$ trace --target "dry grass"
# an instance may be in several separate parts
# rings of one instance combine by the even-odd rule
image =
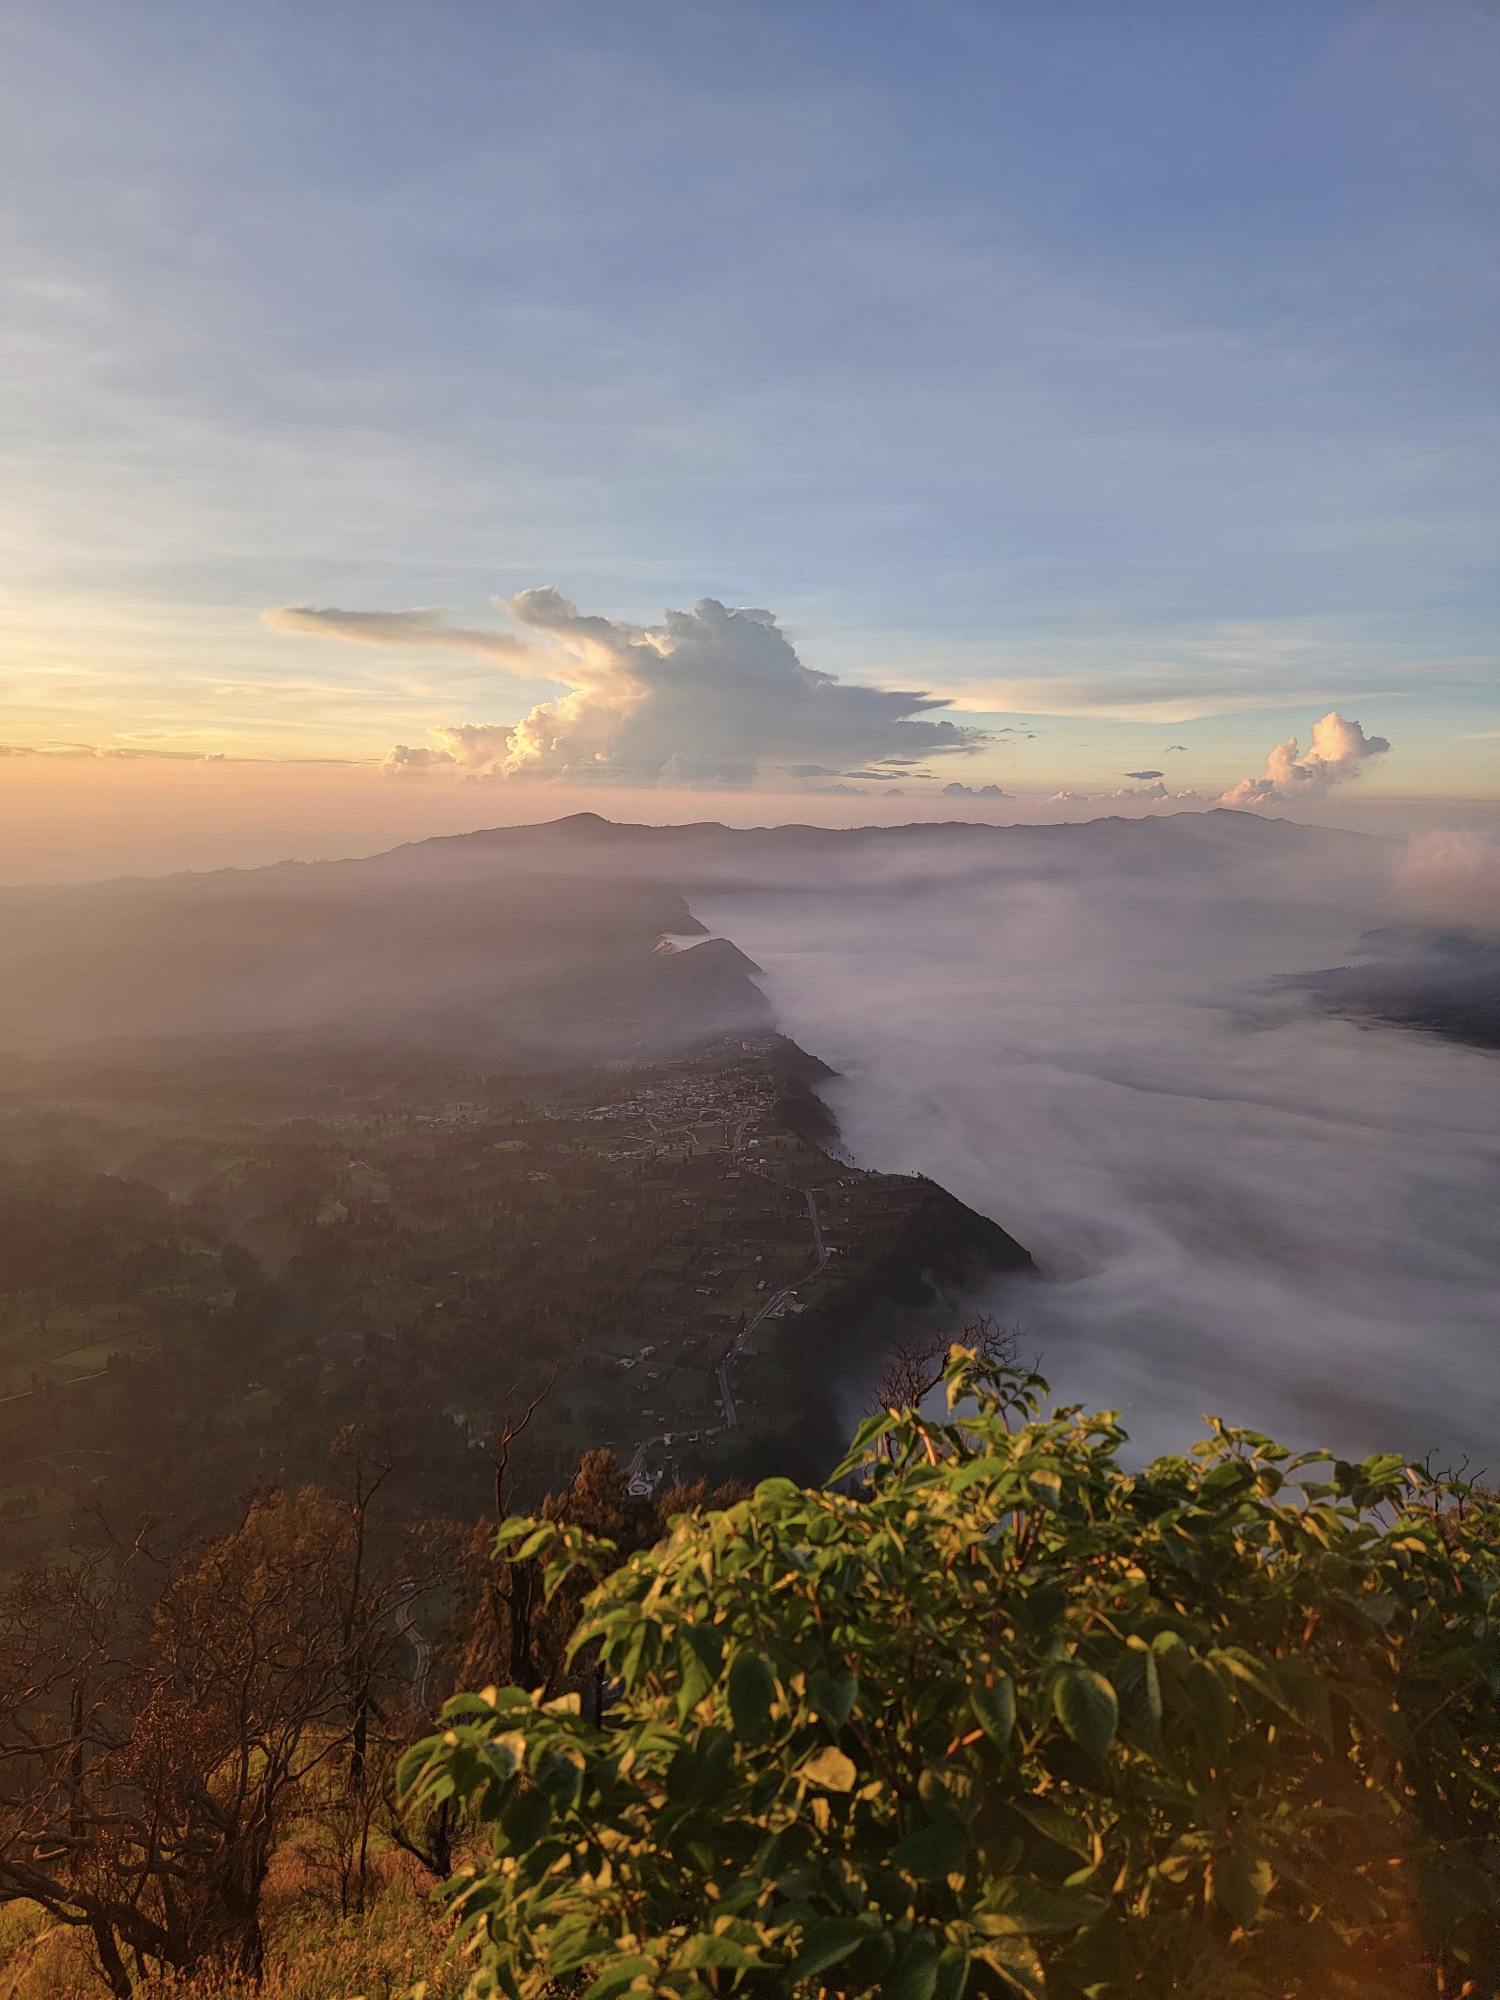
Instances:
[[[282,1848],[267,1884],[265,1905],[266,1969],[259,1985],[215,1970],[189,1978],[147,1976],[136,1989],[141,2000],[360,2000],[400,2000],[418,1980],[426,1980],[430,2000],[456,2000],[465,1982],[466,1967],[443,1957],[449,1926],[427,1898],[428,1879],[402,1856],[389,1850],[373,1863],[370,1906],[363,1915],[341,1916],[316,1855],[296,1840]],[[33,1908],[0,1911],[0,2000],[111,2000],[94,1967],[86,1935],[49,1925]]]

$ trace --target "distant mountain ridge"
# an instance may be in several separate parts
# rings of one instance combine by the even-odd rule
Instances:
[[[724,938],[676,954],[656,951],[661,935],[703,935],[688,898],[722,886],[916,886],[934,870],[950,880],[970,868],[1045,875],[1086,855],[1097,870],[1129,873],[1170,857],[1192,867],[1328,852],[1328,843],[1374,852],[1371,839],[1218,809],[1151,820],[1105,820],[1063,826],[997,827],[956,821],[846,830],[793,825],[739,830],[711,822],[659,827],[611,823],[590,812],[547,823],[434,838],[368,858],[0,892],[0,1052],[53,1059],[83,1055],[131,1064],[158,1060],[167,1042],[189,1046],[197,1062],[232,1040],[248,1059],[309,1062],[322,1050],[370,1057],[401,1054],[519,1071],[681,1053],[717,1036],[765,1032],[774,1022],[751,961]]]

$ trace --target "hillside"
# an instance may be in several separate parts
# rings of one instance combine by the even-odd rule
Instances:
[[[319,1478],[330,1436],[356,1421],[388,1441],[395,1460],[389,1495],[406,1518],[473,1517],[493,1501],[493,1457],[510,1419],[542,1396],[510,1471],[532,1497],[566,1483],[582,1452],[608,1445],[646,1488],[701,1476],[823,1475],[888,1343],[995,1271],[1030,1267],[1022,1246],[929,1181],[851,1168],[816,1086],[827,1069],[777,1035],[753,964],[725,938],[687,944],[703,931],[672,881],[616,878],[632,834],[587,821],[406,848],[370,861],[122,882],[0,897],[0,1448],[4,1565],[158,1514],[181,1536],[221,1527],[249,1486]]]

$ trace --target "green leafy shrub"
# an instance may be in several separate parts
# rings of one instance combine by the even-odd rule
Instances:
[[[573,1636],[621,1686],[601,1729],[564,1701],[497,1688],[449,1703],[444,1729],[408,1752],[402,1780],[412,1798],[456,1798],[476,1815],[484,1859],[447,1884],[477,1996],[642,1992],[699,2000],[725,1993],[957,2000],[959,1995],[1334,1995],[1493,1994],[1500,1976],[1500,1847],[1496,1833],[1498,1512],[1480,1495],[1384,1456],[1356,1466],[1289,1454],[1256,1433],[1219,1426],[1191,1454],[1124,1471],[1114,1419],[1040,1410],[1045,1386],[952,1350],[946,1422],[896,1412],[865,1423],[840,1474],[854,1493],[769,1481],[728,1511],[678,1516],[664,1542],[612,1570],[610,1548],[563,1524],[506,1523],[498,1551],[513,1561],[548,1555],[550,1590],[582,1564],[603,1575]]]

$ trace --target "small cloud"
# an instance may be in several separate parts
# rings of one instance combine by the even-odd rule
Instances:
[[[1062,791],[1050,796],[1044,803],[1088,803],[1088,795],[1080,794],[1069,791]]]
[[[1269,752],[1264,773],[1257,779],[1246,778],[1223,794],[1219,803],[1229,806],[1256,806],[1320,800],[1336,784],[1356,775],[1366,759],[1389,752],[1389,740],[1378,736],[1366,737],[1360,724],[1332,710],[1313,725],[1311,748],[1299,757],[1297,738],[1288,739]]]
[[[455,765],[455,758],[449,751],[398,744],[391,749],[382,761],[380,769],[388,774],[401,774],[425,771],[438,767]]]
[[[1130,778],[1143,781],[1158,780],[1162,778],[1164,774],[1161,770],[1143,770],[1122,774]]]

